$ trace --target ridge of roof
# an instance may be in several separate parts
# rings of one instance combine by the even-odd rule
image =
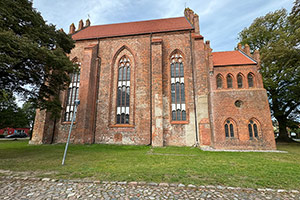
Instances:
[[[258,62],[252,58],[244,52],[243,51],[238,49],[237,51],[238,51],[244,55],[257,64]]]
[[[140,23],[147,22],[156,21],[167,20],[172,19],[185,18],[186,20],[186,17],[182,16],[180,17],[176,17],[162,18],[158,19],[144,20],[138,21],[124,22],[120,22],[108,24],[104,24],[94,25],[88,26],[91,27],[103,26],[110,25],[115,25],[124,24],[137,23],[142,22]]]
[[[114,37],[130,35],[134,35],[152,33],[165,32],[181,30],[190,30],[194,29],[185,17],[176,17],[174,18],[168,18],[149,20],[131,22],[119,23],[109,24],[90,26],[83,29],[73,34],[72,37],[75,40],[79,40],[92,39],[110,37]]]
[[[228,51],[214,52],[212,53],[213,57],[213,65],[216,66],[221,66],[240,65],[256,65],[257,63],[257,62],[248,56],[238,50],[233,50],[235,51]]]

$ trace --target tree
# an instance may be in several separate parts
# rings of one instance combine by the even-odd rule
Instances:
[[[27,122],[27,127],[28,127],[32,128],[33,126],[34,121],[35,117],[35,109],[36,111],[34,103],[30,101],[28,101],[23,104],[22,109],[21,109],[25,116],[26,124]]]
[[[287,11],[283,9],[268,13],[267,15],[257,18],[250,26],[239,33],[239,39],[242,45],[249,44],[250,48],[252,52],[257,49],[260,49],[261,57],[261,72],[263,76],[263,82],[268,94],[272,114],[277,120],[279,124],[279,135],[278,140],[283,141],[291,141],[287,132],[287,127],[293,126],[299,120],[300,108],[300,27],[300,13],[299,15],[300,5],[299,0],[296,0],[291,13],[287,15]]]
[[[26,99],[30,99],[35,103],[38,108],[45,109],[52,112],[53,116],[58,116],[61,110],[61,104],[58,96],[60,91],[65,89],[70,80],[68,74],[72,72],[76,67],[66,56],[74,46],[74,42],[70,36],[61,31],[56,30],[55,26],[51,24],[47,25],[42,16],[32,6],[32,1],[26,0],[1,0],[0,3],[0,86],[0,99],[4,98],[5,93],[11,92],[20,96]]]
[[[2,99],[0,101],[0,129],[8,127],[16,128],[20,128],[29,127],[29,122],[26,117],[26,113],[22,109],[18,107],[15,101],[15,99],[12,93],[7,93],[2,91],[3,95],[4,94]]]

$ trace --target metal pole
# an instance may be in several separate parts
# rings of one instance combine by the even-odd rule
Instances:
[[[74,120],[74,119],[76,115],[77,107],[80,103],[80,102],[79,100],[75,100],[75,104],[74,113],[72,117],[71,125],[69,131],[67,142],[65,148],[64,154],[62,162],[62,165],[64,165],[65,160],[67,152],[69,142],[71,133]]]

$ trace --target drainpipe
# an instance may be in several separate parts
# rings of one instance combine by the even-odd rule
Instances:
[[[97,69],[96,74],[97,72],[96,83],[95,100],[95,112],[94,123],[93,138],[92,143],[95,143],[95,137],[96,127],[98,106],[98,99],[100,84],[100,80],[101,66],[101,62],[100,58],[98,54],[99,54],[99,47],[100,39],[98,38],[97,48],[96,55],[97,53],[97,57],[96,59],[97,63],[96,65]]]
[[[190,32],[190,47],[191,55],[192,71],[193,87],[193,97],[194,105],[195,121],[195,130],[196,138],[196,142],[195,146],[199,146],[198,131],[197,114],[196,102],[195,95],[196,97],[195,85],[195,81],[194,64],[194,58],[192,42],[191,31]]]
[[[150,71],[149,69],[150,73],[150,144],[148,145],[152,145],[152,119],[153,121],[152,116],[152,31],[150,34],[150,49],[149,47],[150,51]]]

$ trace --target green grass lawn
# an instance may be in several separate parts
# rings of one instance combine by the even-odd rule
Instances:
[[[32,171],[37,172],[40,177],[46,177],[70,179],[87,178],[94,180],[121,181],[136,181],[177,183],[203,185],[217,185],[258,188],[265,187],[269,188],[300,189],[300,144],[277,144],[278,150],[283,150],[289,153],[259,153],[253,152],[249,153],[231,152],[205,152],[197,148],[185,147],[175,147],[153,148],[146,146],[133,146],[101,145],[97,144],[89,145],[70,145],[67,156],[65,166],[61,166],[64,149],[64,145],[28,145],[28,141],[0,141],[0,169],[16,171]]]

